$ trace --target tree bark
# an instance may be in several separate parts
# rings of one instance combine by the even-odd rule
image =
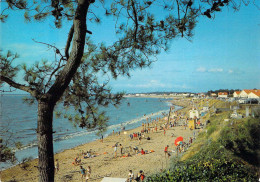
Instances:
[[[73,22],[74,30],[73,38],[72,47],[69,58],[64,68],[60,73],[57,78],[55,82],[46,94],[42,95],[38,100],[38,125],[37,129],[38,147],[38,152],[39,162],[38,166],[39,174],[39,182],[54,182],[54,165],[53,142],[53,126],[52,128],[53,120],[53,113],[55,105],[62,96],[76,72],[80,65],[84,50],[86,33],[87,28],[86,23],[86,19],[88,8],[90,4],[90,0],[78,0],[78,6],[75,13],[75,17]]]
[[[37,129],[38,149],[38,153],[39,161],[38,165],[39,173],[39,181],[42,182],[53,182],[54,180],[54,164],[53,143],[53,118],[54,104],[52,103],[40,100],[38,104],[38,124]]]
[[[85,44],[86,33],[87,29],[86,20],[87,12],[90,4],[89,0],[79,0],[78,2],[78,6],[76,10],[74,19],[73,23],[74,29],[72,45],[72,48],[70,53],[69,58],[64,68],[60,73],[57,78],[55,82],[49,90],[48,92],[51,96],[53,101],[57,102],[61,97],[68,86],[71,80],[72,79],[81,63],[81,60],[83,55]]]

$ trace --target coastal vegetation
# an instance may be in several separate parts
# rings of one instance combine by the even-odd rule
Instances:
[[[183,156],[173,160],[171,166],[160,173],[148,177],[146,181],[223,181],[247,181],[257,181],[259,178],[259,163],[258,158],[260,151],[260,142],[259,138],[260,128],[259,118],[254,118],[250,117],[241,119],[236,119],[224,120],[230,116],[231,112],[222,112],[224,113],[214,115],[209,118],[210,122],[207,126],[198,136],[195,142]]]

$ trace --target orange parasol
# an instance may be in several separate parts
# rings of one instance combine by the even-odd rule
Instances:
[[[175,143],[176,146],[180,144],[180,142],[183,142],[183,137],[179,136],[181,137],[178,137],[176,138],[174,143]]]

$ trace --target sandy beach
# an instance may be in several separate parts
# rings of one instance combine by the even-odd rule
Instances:
[[[171,158],[176,156],[174,141],[178,136],[182,136],[187,143],[189,138],[193,136],[194,132],[198,133],[198,130],[191,130],[182,126],[178,126],[170,127],[164,135],[164,130],[160,130],[159,125],[163,125],[167,120],[163,118],[158,121],[158,128],[157,132],[150,130],[150,132],[145,134],[144,138],[142,138],[141,142],[135,139],[131,140],[129,135],[135,132],[141,132],[142,126],[135,129],[122,132],[120,135],[116,134],[104,138],[103,143],[100,141],[95,141],[70,149],[64,151],[55,155],[55,160],[58,159],[59,163],[59,170],[55,175],[55,181],[81,181],[80,166],[71,164],[78,155],[81,160],[81,165],[86,169],[89,165],[92,171],[90,181],[97,182],[101,181],[105,176],[114,177],[126,178],[130,169],[134,172],[135,176],[139,170],[143,170],[145,175],[153,174],[169,166],[170,158],[166,157],[165,158],[164,149],[169,144],[169,151],[172,151]],[[29,163],[29,167],[25,170],[18,166],[13,167],[2,172],[2,181],[8,181],[12,180],[23,181],[38,181],[38,172],[36,167],[37,165],[37,158]],[[186,106],[182,109],[177,112],[179,113],[185,114],[190,108],[189,101],[178,100],[173,103],[177,105]],[[136,146],[139,150],[143,149],[149,152],[153,149],[153,152],[143,155],[139,154],[135,154],[134,150],[130,150],[129,145],[133,148]],[[117,157],[115,157],[114,146],[117,143],[123,145],[123,155],[120,154],[120,149],[117,150]],[[90,150],[95,157],[89,158],[83,158],[82,152],[90,151]],[[132,155],[128,157],[123,157],[128,153]],[[149,136],[150,140],[145,139]]]

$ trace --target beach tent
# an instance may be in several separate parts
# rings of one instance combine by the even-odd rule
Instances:
[[[180,142],[183,142],[183,137],[179,136],[181,137],[178,137],[176,138],[174,143],[175,143],[176,146],[180,144]]]
[[[126,182],[127,180],[127,178],[118,178],[108,177],[104,177],[101,182]]]
[[[192,129],[196,129],[196,125],[195,120],[190,120],[189,123],[189,128]]]

